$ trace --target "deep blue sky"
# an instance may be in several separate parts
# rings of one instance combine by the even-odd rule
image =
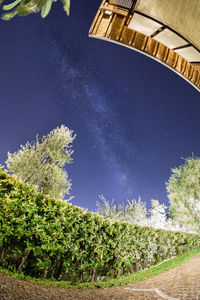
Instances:
[[[169,177],[171,168],[184,163],[180,158],[193,155],[200,156],[200,94],[187,82],[164,66],[138,53],[117,45],[88,37],[88,31],[100,2],[92,0],[82,1],[71,0],[71,14],[68,18],[63,11],[61,3],[54,3],[50,15],[45,19],[41,19],[39,14],[25,17],[16,17],[11,22],[0,21],[0,162],[4,166],[8,151],[15,152],[20,145],[35,139],[36,134],[44,135],[63,123],[77,134],[74,144],[74,162],[66,168],[72,181],[71,194],[76,197],[71,203],[94,211],[99,194],[103,194],[108,200],[116,199],[116,201],[123,202],[140,196],[149,205],[151,198],[168,203],[165,184]]]

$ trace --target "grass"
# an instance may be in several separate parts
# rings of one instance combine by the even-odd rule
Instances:
[[[71,283],[64,281],[54,281],[46,279],[36,278],[24,275],[23,273],[14,273],[6,269],[0,268],[0,272],[9,275],[18,279],[24,280],[42,285],[45,287],[54,287],[71,288],[75,289],[104,288],[117,286],[129,284],[147,279],[163,273],[184,263],[200,253],[200,249],[196,249],[189,252],[187,252],[169,260],[162,263],[156,266],[154,266],[146,270],[140,271],[136,273],[129,275],[125,275],[118,278],[112,279],[106,281],[102,281],[96,282],[71,284]]]

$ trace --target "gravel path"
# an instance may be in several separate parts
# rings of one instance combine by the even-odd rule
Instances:
[[[186,263],[158,276],[136,283],[124,286],[101,289],[85,290],[76,290],[60,288],[46,288],[36,284],[16,279],[2,273],[0,273],[0,300],[112,300],[158,300],[156,299],[163,300],[163,299],[170,300],[200,300],[200,254],[186,262]]]

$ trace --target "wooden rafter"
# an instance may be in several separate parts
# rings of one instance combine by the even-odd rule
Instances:
[[[144,34],[134,30],[128,27],[133,14],[133,11],[130,12],[130,9],[121,8],[111,4],[104,0],[101,5],[94,20],[90,29],[89,34],[92,37],[100,38],[119,43],[141,52],[157,60],[166,65],[183,77],[188,81],[200,91],[200,62],[191,63],[182,57],[177,52],[173,51],[179,49],[189,46],[194,46],[186,40],[186,44],[182,46],[172,49],[154,39],[154,37],[166,28],[170,28],[162,24],[160,29],[156,30],[150,37]]]

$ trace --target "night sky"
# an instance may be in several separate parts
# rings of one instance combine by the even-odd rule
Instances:
[[[168,201],[165,184],[170,175],[171,169],[183,163],[182,157],[194,156],[200,156],[200,93],[186,81],[164,66],[141,54],[121,46],[88,37],[89,28],[101,2],[92,0],[82,1],[72,0],[70,17],[66,16],[61,3],[55,2],[47,19],[42,19],[39,14],[15,18],[8,22],[0,21],[0,162],[4,166],[8,151],[13,152],[19,149],[20,145],[35,139],[36,133],[41,137],[62,124],[72,129],[77,136],[74,142],[73,164],[65,166],[72,183],[71,195],[75,196],[71,203],[95,211],[99,193],[104,195],[109,200],[115,199],[117,203],[139,197],[149,205],[152,198],[168,205]]]

